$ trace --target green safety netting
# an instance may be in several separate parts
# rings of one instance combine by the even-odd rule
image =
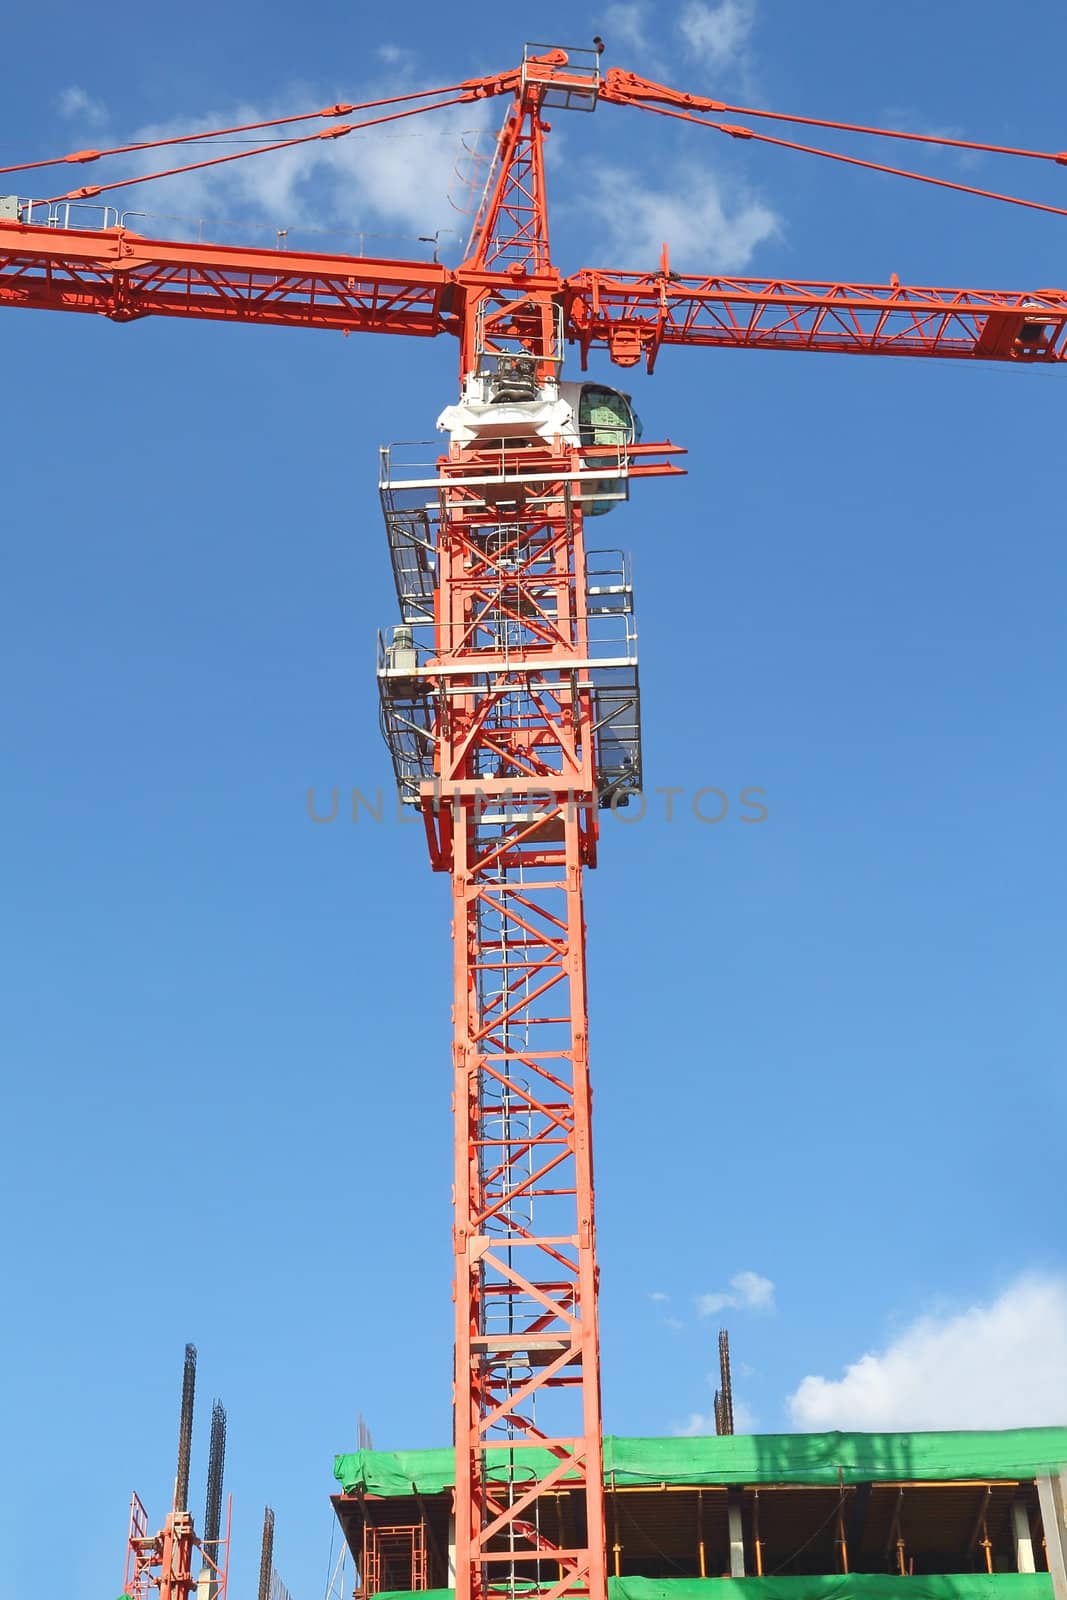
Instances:
[[[893,1600],[905,1585],[906,1600],[1053,1600],[1049,1573],[967,1574],[901,1577],[874,1574],[728,1579],[673,1579],[621,1578],[608,1580],[609,1600]],[[425,1591],[419,1600],[455,1600],[452,1588]],[[411,1600],[410,1592],[381,1592],[375,1600]]]
[[[777,1483],[826,1484],[886,1481],[1015,1480],[1058,1471],[1067,1464],[1067,1427],[1014,1430],[905,1433],[846,1433],[716,1436],[696,1438],[604,1438],[605,1481],[619,1486],[654,1485]],[[333,1474],[346,1493],[364,1492],[382,1496],[438,1493],[454,1484],[454,1456],[450,1449],[390,1452],[366,1450],[336,1456]],[[513,1453],[526,1469],[543,1475],[555,1460],[546,1450],[524,1449]],[[508,1451],[490,1451],[490,1476],[508,1474]]]

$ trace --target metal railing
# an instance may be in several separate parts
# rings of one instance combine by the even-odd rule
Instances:
[[[43,200],[13,196],[0,196],[0,220],[16,220],[26,225],[62,230],[95,232],[126,229],[143,234],[145,230],[137,224],[152,224],[152,237],[174,237],[186,242],[233,244],[236,237],[254,235],[256,245],[282,250],[301,248],[318,252],[330,248],[329,241],[347,244],[344,254],[366,259],[395,253],[386,247],[416,243],[431,246],[430,260],[438,261],[444,236],[459,239],[458,230],[440,228],[433,235],[415,236],[390,235],[362,229],[329,229],[237,219],[188,216],[72,200]],[[374,251],[367,251],[370,243],[375,245]]]

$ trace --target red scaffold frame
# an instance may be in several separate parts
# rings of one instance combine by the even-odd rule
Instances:
[[[167,1515],[162,1532],[150,1534],[148,1515],[138,1495],[134,1492],[131,1501],[124,1594],[132,1600],[189,1600],[195,1589],[198,1600],[227,1600],[232,1508],[232,1496],[227,1498],[225,1534],[209,1550],[205,1542],[196,1536],[191,1514],[185,1509],[175,1509]],[[200,1567],[197,1576],[192,1571],[194,1551],[200,1551]]]

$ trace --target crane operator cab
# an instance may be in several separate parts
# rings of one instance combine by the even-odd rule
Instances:
[[[586,456],[585,471],[603,468],[604,478],[585,479],[578,485],[578,499],[585,516],[603,515],[626,497],[626,483],[619,473],[624,464],[624,448],[641,440],[643,427],[627,393],[593,382],[549,382],[537,387],[532,358],[499,356],[499,369],[469,376],[459,403],[446,408],[438,419],[438,429],[449,434],[453,444],[505,440],[511,445],[557,438],[587,448],[602,446],[604,452]]]
[[[602,466],[608,471],[619,465],[619,447],[640,441],[643,430],[641,420],[633,408],[630,396],[616,389],[593,383],[571,384],[561,384],[561,391],[578,390],[577,397],[566,395],[578,415],[579,436],[583,446],[605,445],[611,452],[603,456],[586,458],[590,467]],[[620,478],[605,478],[583,488],[583,508],[586,516],[605,514],[625,497],[625,485]]]

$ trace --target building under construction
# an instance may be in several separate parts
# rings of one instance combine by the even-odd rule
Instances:
[[[994,1432],[844,1433],[658,1438],[606,1437],[603,1442],[609,1588],[612,1600],[703,1600],[722,1593],[721,1580],[740,1580],[753,1600],[860,1600],[889,1594],[901,1578],[913,1600],[1060,1600],[1065,1594],[1064,1508],[1067,1428]],[[443,1596],[454,1587],[454,1451],[447,1449],[392,1452],[365,1449],[336,1457],[335,1472],[340,1488],[333,1501],[345,1537],[350,1574],[335,1592],[364,1597],[434,1591]],[[581,1500],[562,1483],[539,1504],[546,1550],[581,1543]],[[512,1465],[503,1447],[489,1467],[509,1482]],[[535,1582],[547,1588],[552,1576],[548,1554]],[[527,1467],[545,1474],[552,1464],[548,1455]]]

